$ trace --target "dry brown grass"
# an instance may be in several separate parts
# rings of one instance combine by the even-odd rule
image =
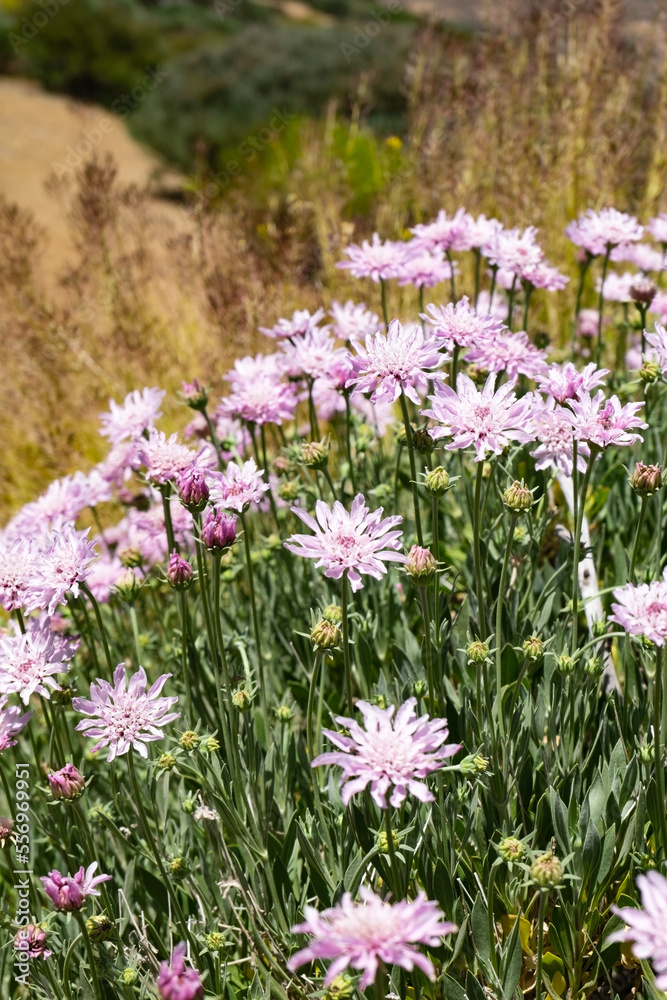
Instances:
[[[413,54],[408,74],[409,124],[400,164],[366,217],[349,216],[350,177],[332,152],[333,107],[321,122],[303,126],[303,154],[295,167],[283,172],[273,192],[260,194],[252,175],[239,179],[222,203],[211,204],[196,196],[179,225],[165,218],[140,191],[119,186],[111,161],[90,162],[69,189],[52,188],[67,210],[79,257],[62,275],[57,295],[46,294],[39,278],[40,239],[34,220],[7,204],[0,205],[0,238],[4,377],[0,386],[0,509],[8,512],[39,492],[52,477],[88,465],[101,455],[96,416],[110,395],[120,399],[130,388],[153,383],[174,391],[183,377],[200,376],[222,390],[221,374],[237,353],[261,348],[257,324],[337,298],[375,295],[333,267],[345,243],[377,230],[390,237],[442,207],[496,215],[511,225],[537,224],[552,262],[573,268],[573,250],[562,233],[567,221],[586,207],[609,204],[647,216],[667,207],[663,190],[667,153],[667,86],[663,22],[659,18],[641,43],[622,36],[619,3],[549,3],[504,5],[505,23],[483,37],[467,40],[424,29]],[[566,333],[571,294],[542,299],[543,323],[556,341]],[[415,307],[406,292],[393,291],[390,308],[397,312]],[[350,142],[363,123],[363,86],[356,118],[349,126]],[[182,418],[174,402],[167,415],[175,426]]]

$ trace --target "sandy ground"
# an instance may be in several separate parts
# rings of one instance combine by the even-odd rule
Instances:
[[[47,241],[43,261],[47,279],[52,279],[72,248],[59,202],[46,191],[45,184],[50,175],[63,176],[69,175],[96,151],[100,156],[110,152],[118,163],[120,181],[144,187],[160,179],[167,179],[173,186],[174,172],[167,171],[152,152],[143,148],[129,136],[124,122],[111,112],[97,106],[80,104],[66,97],[44,93],[36,82],[0,77],[0,194],[25,209],[29,209],[45,232]],[[177,219],[182,210],[168,202],[160,202],[161,210]]]

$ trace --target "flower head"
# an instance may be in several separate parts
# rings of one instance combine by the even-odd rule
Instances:
[[[499,335],[504,328],[503,322],[493,316],[480,316],[469,303],[467,296],[463,296],[456,304],[450,303],[442,308],[431,304],[427,305],[426,312],[421,318],[425,320],[433,337],[442,342],[446,349],[451,353],[455,347],[468,348],[488,339],[492,339]]]
[[[629,634],[645,636],[658,646],[664,646],[667,640],[667,580],[663,579],[646,584],[635,585],[630,583],[612,592],[616,602],[611,605],[612,613],[610,619],[623,627]]]
[[[13,737],[17,736],[25,727],[32,716],[32,712],[21,713],[21,709],[17,706],[6,707],[8,699],[6,695],[0,695],[0,752],[16,745],[17,741]]]
[[[531,379],[536,379],[546,371],[546,351],[538,349],[530,342],[526,333],[521,331],[515,333],[505,331],[477,342],[465,357],[467,361],[487,371],[498,373],[505,370],[510,381],[515,382],[521,374]]]
[[[338,580],[347,571],[353,592],[363,588],[362,575],[370,575],[379,580],[386,572],[385,561],[404,562],[406,557],[400,553],[402,530],[395,530],[403,519],[398,515],[382,518],[383,508],[370,512],[362,494],[357,494],[348,513],[339,501],[335,501],[332,509],[323,500],[316,503],[316,519],[299,507],[291,507],[292,511],[313,531],[313,535],[295,534],[284,543],[286,548],[295,554],[317,560],[317,567],[325,567],[325,576]]]
[[[324,316],[324,312],[321,308],[312,314],[307,310],[295,311],[290,319],[280,318],[272,328],[259,327],[260,332],[274,339],[281,340],[302,337],[324,328],[319,328],[318,325]]]
[[[304,907],[306,921],[293,928],[293,932],[311,934],[313,938],[307,946],[292,956],[287,966],[292,972],[302,965],[312,961],[333,960],[326,974],[325,985],[329,984],[348,967],[364,970],[359,986],[362,990],[374,981],[379,962],[389,965],[398,965],[410,971],[417,965],[430,980],[435,978],[434,968],[430,960],[413,946],[420,943],[433,947],[439,947],[442,937],[455,931],[455,925],[444,921],[439,907],[421,891],[413,901],[402,901],[391,904],[383,900],[364,886],[360,889],[361,903],[354,903],[350,894],[346,892],[337,906],[320,912],[309,906]]]
[[[306,376],[313,379],[326,376],[330,373],[337,363],[346,357],[347,353],[346,348],[337,348],[335,339],[330,333],[328,328],[316,328],[297,340],[284,342],[280,346],[284,354],[282,361],[285,373],[294,378]]]
[[[405,243],[389,241],[382,241],[376,232],[369,243],[366,239],[361,246],[353,244],[346,248],[344,252],[349,259],[336,263],[338,268],[350,270],[351,274],[356,278],[370,277],[375,283],[398,277],[400,273],[400,269],[408,254]]]
[[[243,513],[251,503],[261,503],[265,492],[271,487],[263,479],[264,470],[258,470],[255,460],[251,458],[240,466],[235,461],[229,462],[225,474],[217,473],[212,474],[210,482],[211,500],[216,504],[223,508]]]
[[[161,431],[151,427],[147,439],[141,443],[138,452],[138,457],[146,469],[146,479],[151,483],[159,486],[178,479],[184,471],[191,467],[197,456],[195,452],[178,441],[178,435],[174,433],[169,438]]]
[[[48,609],[48,614],[53,614],[57,605],[66,603],[66,594],[71,593],[75,598],[79,595],[80,585],[90,573],[90,565],[97,555],[94,542],[88,539],[89,528],[81,531],[75,529],[71,523],[65,523],[60,529],[53,532],[51,545],[41,556],[32,579],[28,586],[29,595],[27,605],[27,610]]]
[[[642,401],[622,405],[615,395],[606,400],[602,389],[593,397],[586,391],[581,389],[577,399],[568,400],[569,406],[573,412],[570,416],[576,438],[602,449],[611,445],[620,446],[628,446],[644,439],[638,434],[629,432],[635,428],[647,428],[647,424],[638,418],[637,413],[643,405]]]
[[[67,671],[67,664],[74,654],[79,643],[59,635],[51,630],[49,618],[41,622],[34,619],[30,620],[25,635],[18,632],[0,637],[0,694],[18,693],[26,706],[32,694],[37,693],[46,698],[50,698],[50,690],[59,690],[59,684],[54,680],[54,676]]]
[[[208,510],[201,528],[201,540],[207,549],[213,552],[220,552],[234,543],[236,539],[236,517],[228,514],[221,509],[212,508]]]
[[[593,256],[605,254],[607,250],[621,244],[640,241],[643,235],[643,228],[634,217],[611,208],[603,208],[599,213],[589,209],[576,220],[569,223],[565,230],[566,234],[575,245],[580,246]]]
[[[367,335],[377,332],[381,325],[378,316],[370,311],[363,303],[356,304],[349,300],[343,305],[334,300],[329,313],[333,321],[333,331],[338,338],[347,341],[352,339],[359,340],[364,339]]]
[[[510,383],[505,383],[494,393],[496,374],[490,374],[484,387],[480,392],[468,376],[459,373],[456,392],[447,385],[436,387],[436,395],[429,397],[433,407],[421,412],[438,423],[431,431],[433,438],[449,437],[453,438],[446,446],[448,450],[463,449],[474,445],[476,454],[475,461],[483,461],[488,453],[501,454],[511,441],[526,442],[531,440],[529,425],[531,400],[526,397],[518,401]]]
[[[72,800],[77,798],[81,795],[85,788],[85,780],[83,776],[79,771],[72,763],[68,763],[62,768],[57,771],[48,773],[47,777],[52,795],[55,799],[64,800]]]
[[[530,280],[530,274],[543,263],[543,252],[536,240],[537,231],[535,227],[529,226],[523,231],[516,229],[509,230],[502,228],[492,233],[489,240],[482,248],[482,252],[492,265],[508,272],[514,282],[514,277]]]
[[[352,376],[348,379],[347,386],[356,386],[357,392],[372,392],[371,402],[386,400],[393,402],[398,399],[402,392],[416,404],[421,402],[418,390],[426,391],[429,379],[442,380],[444,375],[436,371],[446,358],[439,351],[439,345],[433,340],[427,340],[419,326],[403,327],[396,318],[391,322],[387,333],[381,332],[366,337],[365,346],[353,340],[357,355],[352,358]]]
[[[568,476],[572,475],[574,458],[573,435],[570,414],[551,397],[545,401],[538,393],[533,396],[534,403],[530,413],[530,434],[538,444],[530,453],[535,460],[535,469],[555,468]],[[586,472],[586,459],[590,453],[586,443],[580,442],[577,452],[577,467],[580,472]]]
[[[364,729],[355,720],[336,716],[336,721],[349,730],[349,737],[326,729],[325,734],[338,750],[324,753],[315,758],[312,767],[333,764],[342,767],[341,796],[346,806],[354,794],[371,785],[371,796],[381,810],[388,808],[388,791],[393,788],[389,801],[393,807],[398,807],[410,793],[423,802],[434,801],[434,795],[423,782],[427,774],[442,767],[444,761],[461,750],[461,744],[444,744],[448,734],[446,719],[429,719],[428,715],[417,717],[415,710],[416,698],[409,698],[398,710],[394,719],[395,705],[382,709],[362,701],[356,703],[364,718]]]
[[[475,245],[474,241],[477,234],[474,219],[461,208],[450,218],[445,211],[441,210],[435,220],[429,223],[417,225],[410,230],[414,237],[413,243],[426,250],[453,251],[468,251]]]
[[[270,423],[280,424],[285,420],[292,419],[296,410],[297,400],[295,388],[292,384],[280,382],[276,376],[264,374],[256,377],[235,382],[232,393],[223,399],[220,405],[221,412],[260,426]]]
[[[0,538],[0,605],[8,612],[23,608],[28,601],[30,585],[37,566],[37,556],[33,544],[30,539],[18,538],[12,540]]]
[[[648,959],[652,962],[656,975],[655,985],[660,990],[667,990],[667,877],[656,871],[649,871],[644,875],[637,876],[637,884],[641,893],[642,909],[612,906],[612,910],[628,924],[627,928],[615,932],[610,936],[609,941],[631,941],[633,945],[633,952],[638,959]]]
[[[567,400],[576,399],[581,389],[589,393],[604,384],[605,376],[609,374],[608,369],[598,369],[594,363],[587,364],[581,373],[573,363],[569,362],[562,365],[552,364],[545,373],[536,376],[536,380],[541,391],[554,398],[557,402],[562,404]]]
[[[86,898],[101,895],[95,887],[101,883],[110,880],[112,876],[107,874],[95,876],[94,873],[98,866],[98,862],[93,862],[86,870],[81,866],[74,876],[64,876],[56,870],[49,872],[47,876],[42,876],[40,879],[56,910],[67,912],[77,911],[81,909]]]
[[[637,275],[630,272],[619,273],[611,271],[607,273],[603,284],[600,277],[596,279],[596,291],[599,293],[602,289],[602,294],[605,301],[612,301],[622,303],[631,301],[631,287]]]
[[[667,373],[667,329],[660,322],[655,322],[655,332],[646,332],[645,337],[646,343],[656,352],[657,360],[663,374]]]
[[[157,980],[158,991],[162,1000],[199,1000],[204,994],[204,989],[198,972],[195,968],[185,966],[186,943],[181,943],[173,949],[170,962],[162,962]]]
[[[145,430],[149,429],[157,418],[161,416],[160,405],[166,392],[156,388],[146,388],[128,393],[122,405],[117,403],[112,399],[109,400],[109,411],[100,415],[102,427],[99,433],[108,438],[113,446],[127,440],[135,440],[141,436]]]
[[[422,287],[432,288],[440,283],[452,279],[452,265],[437,254],[425,250],[417,254],[408,256],[400,267],[398,275],[398,284],[402,286],[411,285],[417,288]]]
[[[104,746],[109,746],[108,761],[112,761],[116,756],[126,754],[131,746],[145,759],[148,755],[146,743],[164,738],[162,727],[178,718],[180,713],[169,711],[178,701],[177,697],[158,697],[171,673],[161,675],[148,691],[145,671],[141,667],[126,683],[125,664],[119,664],[113,674],[114,685],[99,678],[90,686],[90,700],[78,697],[72,700],[74,710],[90,717],[81,721],[76,728],[97,741],[91,752],[95,752]]]

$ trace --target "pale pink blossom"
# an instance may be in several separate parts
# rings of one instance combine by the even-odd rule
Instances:
[[[147,481],[156,485],[164,485],[174,480],[197,459],[197,454],[188,447],[179,442],[176,432],[167,438],[163,432],[151,427],[147,439],[141,442],[138,452],[138,456],[145,469],[145,476]]]
[[[480,249],[492,240],[494,234],[503,228],[502,222],[494,218],[487,219],[485,215],[481,214],[475,219],[468,222],[468,238],[471,244],[471,248]]]
[[[532,440],[529,428],[531,399],[527,396],[518,401],[511,382],[504,383],[495,393],[496,374],[492,373],[488,378],[483,389],[479,391],[467,375],[461,373],[458,377],[456,392],[448,385],[436,386],[435,395],[429,397],[432,407],[421,412],[436,422],[436,426],[430,429],[433,439],[449,437],[453,439],[445,446],[449,450],[475,447],[475,462],[484,461],[488,453],[499,454],[514,441],[525,443]]]
[[[427,305],[425,314],[419,314],[427,324],[430,334],[437,340],[451,353],[456,347],[467,348],[487,339],[493,339],[503,331],[504,325],[496,316],[480,315],[470,304],[467,296],[463,296],[456,304],[450,303],[445,306]]]
[[[450,218],[445,211],[441,210],[435,220],[429,223],[417,225],[410,230],[414,237],[413,244],[427,250],[452,251],[466,251],[472,249],[477,234],[474,219],[461,208]]]
[[[611,445],[620,446],[628,446],[644,439],[638,433],[629,433],[636,428],[645,428],[649,426],[636,415],[642,407],[644,402],[633,402],[622,405],[616,396],[606,399],[601,389],[593,397],[583,389],[579,391],[578,398],[569,400],[568,404],[572,411],[570,418],[576,438],[603,449]]]
[[[577,319],[577,333],[579,337],[586,338],[593,338],[597,336],[599,319],[598,309],[588,308],[580,310]],[[603,320],[605,323],[609,321]]]
[[[37,570],[39,556],[37,548],[32,540],[19,538],[11,539],[0,536],[0,603],[7,612],[24,608],[28,602],[32,580]]]
[[[667,243],[667,213],[660,213],[655,217],[651,218],[648,224],[648,228],[652,238],[658,242]]]
[[[525,230],[513,229],[509,230],[505,229],[496,231],[482,248],[482,252],[492,265],[507,271],[521,279],[542,263],[544,255],[542,249],[536,241],[537,229],[530,225]]]
[[[598,369],[594,363],[588,363],[580,373],[572,362],[562,364],[552,364],[545,373],[537,376],[536,380],[541,391],[552,397],[561,404],[570,399],[575,399],[582,390],[589,392],[600,387],[609,373],[608,369]]]
[[[314,379],[326,376],[340,363],[346,358],[348,351],[343,347],[336,347],[336,341],[327,328],[318,328],[305,334],[297,340],[283,342],[280,346],[283,352],[282,364],[284,372],[292,378],[306,377]]]
[[[416,966],[431,980],[435,979],[435,971],[430,960],[413,946],[419,944],[440,948],[443,936],[456,932],[456,926],[442,919],[443,915],[436,903],[429,901],[421,890],[414,900],[388,903],[365,887],[360,887],[361,903],[353,903],[350,893],[344,893],[340,903],[334,907],[320,912],[309,906],[304,907],[305,922],[292,928],[293,932],[313,935],[309,944],[290,958],[288,967],[292,972],[305,963],[332,960],[323,983],[327,986],[348,968],[363,970],[359,986],[362,990],[373,983],[380,962],[387,966],[397,965],[409,971]]]
[[[452,267],[449,262],[437,254],[426,251],[423,251],[413,256],[409,256],[400,267],[397,283],[401,286],[411,285],[417,288],[423,287],[431,288],[445,281],[449,281],[452,276]]]
[[[620,212],[612,208],[603,208],[599,213],[589,209],[576,220],[569,223],[565,230],[566,234],[574,244],[581,247],[594,256],[603,255],[610,249],[620,244],[636,242],[642,239],[644,230],[635,217]]]
[[[69,663],[79,645],[78,641],[59,635],[51,630],[49,618],[39,620],[28,619],[25,635],[17,630],[0,636],[0,694],[6,695],[16,693],[26,706],[34,693],[50,699],[50,690],[60,690],[58,682],[54,679],[56,675],[67,672]]]
[[[237,384],[231,394],[223,399],[220,405],[221,412],[241,419],[249,423],[261,426],[270,423],[282,424],[283,421],[293,419],[298,402],[295,388],[292,384],[279,382],[272,377],[263,376]]]
[[[612,905],[611,910],[629,924],[627,928],[616,931],[609,936],[609,941],[632,941],[634,957],[641,960],[650,960],[656,974],[655,985],[658,990],[667,991],[667,878],[658,871],[648,870],[645,875],[637,876],[637,884],[641,892],[642,909]]]
[[[664,325],[667,324],[667,290],[658,290],[651,303],[648,309],[650,313],[659,317],[660,323]]]
[[[657,272],[662,271],[665,266],[665,254],[653,246],[641,243],[617,245],[611,252],[610,260],[617,262],[628,262],[632,264],[644,273]]]
[[[567,476],[572,476],[574,455],[574,439],[570,415],[552,396],[545,400],[535,392],[530,412],[530,434],[538,444],[530,453],[535,460],[535,467],[538,471],[548,467],[562,472]],[[577,450],[577,467],[581,473],[585,472],[589,450],[585,443],[581,442]]]
[[[362,340],[369,334],[377,332],[382,325],[377,315],[369,310],[363,303],[356,304],[349,300],[342,305],[336,301],[333,302],[329,313],[333,321],[333,330],[337,337],[346,341],[353,339]]]
[[[543,261],[533,266],[528,266],[523,269],[520,276],[522,280],[531,284],[536,288],[543,289],[547,291],[554,292],[563,290],[569,282],[569,277],[563,274],[555,267]]]
[[[390,241],[382,241],[376,232],[370,243],[366,240],[359,246],[353,243],[343,251],[350,259],[336,263],[337,268],[350,270],[353,276],[359,278],[368,277],[376,283],[398,277],[400,273],[400,268],[408,254],[405,243]]]
[[[630,290],[637,275],[626,271],[622,274],[613,271],[609,271],[605,278],[603,290],[603,299],[607,301],[613,301],[622,303],[631,301],[631,294]],[[602,284],[600,276],[596,280],[596,291],[599,293]]]
[[[231,382],[233,392],[240,387],[244,387],[258,380],[271,380],[280,381],[283,375],[282,362],[282,355],[275,352],[270,354],[257,354],[253,357],[248,355],[236,360],[232,369],[228,371],[224,377],[226,381]]]
[[[27,610],[48,609],[49,614],[53,614],[57,605],[67,603],[67,594],[71,593],[74,597],[78,597],[81,589],[80,584],[84,582],[90,571],[90,565],[97,556],[94,542],[88,539],[89,528],[79,532],[68,522],[59,530],[53,531],[51,545],[42,554],[28,587],[29,594],[26,606]]]
[[[211,502],[227,510],[232,510],[243,513],[251,503],[257,504],[261,502],[265,494],[269,489],[269,484],[263,479],[264,469],[258,470],[255,460],[251,458],[240,466],[234,460],[228,464],[224,474],[215,472],[211,473],[209,481]]]
[[[141,668],[126,681],[125,664],[120,663],[114,672],[112,685],[107,681],[99,678],[90,685],[90,699],[79,697],[73,699],[72,706],[75,711],[90,717],[81,721],[75,729],[98,741],[90,750],[94,752],[109,745],[108,762],[134,748],[144,759],[148,757],[147,743],[165,738],[162,727],[178,718],[180,713],[170,711],[178,701],[177,696],[159,697],[161,691],[171,674],[167,673],[160,676],[147,692],[146,672]]]
[[[91,896],[99,896],[100,892],[96,888],[99,884],[110,880],[112,876],[107,874],[95,875],[95,871],[98,867],[98,862],[94,862],[84,870],[83,865],[73,876],[63,876],[58,870],[53,870],[46,876],[40,877],[46,892],[50,898],[56,910],[66,912],[77,911],[81,909],[85,900]]]
[[[661,368],[663,374],[667,374],[667,329],[660,322],[655,322],[655,332],[645,332],[645,341],[655,353],[656,359]]]
[[[324,310],[320,308],[313,315],[307,310],[296,310],[290,319],[280,318],[273,327],[259,327],[260,332],[276,340],[296,338],[310,334],[319,329],[318,325],[324,316]]]
[[[93,562],[86,583],[98,603],[108,603],[112,592],[119,580],[125,573],[126,568],[117,555],[111,556],[107,555],[101,556]]]
[[[339,580],[346,571],[353,591],[363,588],[362,575],[369,575],[379,580],[387,571],[385,561],[405,562],[405,556],[400,553],[402,530],[396,530],[402,519],[399,515],[382,518],[383,507],[371,512],[366,505],[364,496],[360,493],[354,499],[349,513],[339,501],[335,501],[332,509],[320,499],[315,505],[316,519],[299,507],[290,508],[312,531],[314,535],[294,534],[284,544],[287,549],[297,555],[317,560],[316,567],[325,569],[325,576]]]
[[[664,576],[659,580],[637,585],[630,583],[612,592],[616,602],[611,605],[612,613],[609,618],[623,627],[629,634],[645,636],[658,646],[663,646],[667,640],[667,581]]]
[[[508,306],[507,299],[503,292],[496,288],[492,299],[489,291],[485,289],[480,291],[475,308],[476,313],[482,317],[490,317],[499,321],[504,324],[508,314]]]
[[[335,721],[349,731],[349,736],[326,729],[322,731],[338,750],[322,753],[312,761],[312,766],[334,765],[342,767],[341,796],[344,804],[348,805],[351,798],[370,784],[370,794],[380,809],[386,809],[389,803],[398,808],[409,793],[423,802],[434,801],[434,796],[423,780],[429,773],[442,767],[445,760],[461,750],[461,744],[445,744],[448,733],[446,719],[429,719],[428,715],[416,716],[416,698],[409,698],[398,710],[394,719],[395,705],[384,709],[359,700],[356,705],[364,719],[364,727],[348,717],[336,717]]]
[[[18,706],[7,706],[8,699],[6,695],[0,695],[0,752],[17,745],[17,740],[13,738],[18,735],[27,725],[33,714],[32,712],[28,712],[22,713]]]
[[[379,400],[396,401],[402,393],[419,405],[421,401],[419,391],[426,392],[430,380],[441,381],[445,376],[436,370],[445,362],[445,357],[439,350],[439,344],[433,339],[428,339],[420,327],[415,325],[404,328],[396,318],[390,324],[386,334],[381,331],[366,338],[365,345],[352,341],[357,356],[352,356],[352,377],[348,378],[347,387],[355,386],[355,391],[372,393],[370,401],[375,402]]]
[[[515,383],[521,374],[534,380],[547,370],[546,351],[538,349],[530,341],[527,334],[521,331],[515,333],[505,331],[477,342],[466,355],[466,361],[486,371],[497,373],[505,371],[509,380]]]
[[[144,388],[142,391],[136,390],[129,392],[122,404],[117,404],[114,399],[109,399],[109,411],[100,415],[102,427],[99,434],[108,438],[113,446],[127,440],[135,440],[141,436],[145,430],[149,429],[161,415],[160,407],[165,391],[155,388]]]

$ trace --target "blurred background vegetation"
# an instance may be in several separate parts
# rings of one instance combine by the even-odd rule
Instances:
[[[509,226],[535,224],[552,263],[576,273],[573,249],[562,234],[567,221],[585,208],[611,204],[644,217],[667,208],[664,192],[667,139],[666,21],[660,0],[522,0],[462,6],[477,15],[465,25],[455,22],[456,8],[438,0],[415,9],[395,0],[393,8],[360,0],[156,2],[129,0],[42,0],[38,3],[0,0],[0,72],[6,77],[32,78],[49,91],[119,112],[132,135],[178,172],[138,187],[122,183],[103,143],[67,173],[44,178],[67,223],[67,251],[44,240],[39,216],[0,197],[0,329],[5,377],[0,384],[0,518],[43,489],[51,478],[89,465],[102,455],[96,417],[109,400],[145,383],[175,390],[182,379],[197,376],[223,392],[222,375],[237,353],[272,347],[256,330],[293,311],[351,297],[378,306],[375,288],[334,269],[345,245],[378,232],[392,238],[443,208],[497,216]],[[560,295],[535,297],[535,309],[556,350],[568,337],[575,288]],[[415,315],[416,299],[410,290],[391,289],[390,309],[399,316]],[[186,422],[175,402],[167,416],[175,427]],[[147,71],[160,72],[159,85],[144,87]],[[288,113],[277,128],[275,110]],[[445,302],[448,287],[433,294]]]

